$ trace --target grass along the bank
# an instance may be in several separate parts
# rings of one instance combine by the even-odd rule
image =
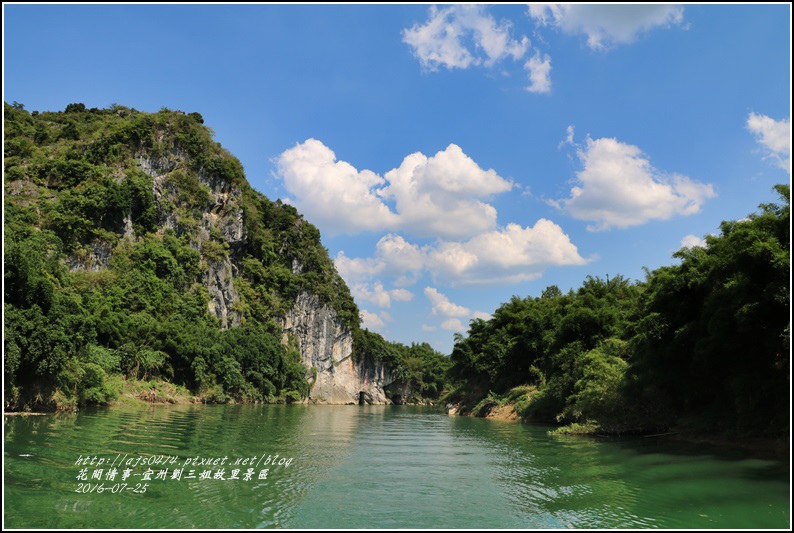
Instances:
[[[66,391],[59,389],[49,396],[38,394],[26,401],[18,402],[18,409],[5,411],[6,415],[23,414],[43,414],[49,412],[75,412],[90,405],[111,407],[124,405],[149,404],[280,404],[301,402],[301,398],[289,393],[268,397],[263,400],[248,401],[244,398],[236,398],[224,393],[220,385],[194,392],[183,386],[158,378],[144,380],[125,377],[120,374],[111,374],[105,378],[101,388],[96,394],[89,392],[91,402],[86,402],[86,394],[81,391]]]

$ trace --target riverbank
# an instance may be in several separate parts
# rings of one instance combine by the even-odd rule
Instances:
[[[112,381],[112,391],[108,396],[107,401],[91,405],[108,406],[153,404],[172,405],[219,403],[247,403],[236,401],[230,397],[223,395],[219,395],[217,390],[212,390],[197,394],[193,393],[186,387],[158,379],[143,380],[124,378],[117,374]],[[37,415],[58,412],[65,412],[76,411],[83,407],[77,404],[73,398],[68,398],[56,390],[49,398],[42,394],[38,394],[33,401],[25,402],[20,401],[16,404],[22,407],[18,410],[5,410],[4,415]],[[273,403],[286,403],[286,399],[278,398]]]
[[[640,438],[692,444],[703,444],[727,450],[739,451],[754,455],[781,459],[790,457],[790,441],[788,437],[779,438],[763,437],[751,435],[719,434],[708,434],[682,427],[673,427],[661,433],[645,434],[640,432],[623,435]],[[533,423],[523,419],[519,413],[524,404],[534,394],[534,389],[526,388],[517,392],[502,398],[490,395],[473,405],[471,401],[447,405],[447,414],[451,416],[465,416],[523,423]],[[593,423],[584,423],[556,427],[546,432],[551,436],[572,436],[590,438],[614,438],[618,436],[604,434],[599,426]]]
[[[270,397],[267,401],[246,401],[223,393],[218,387],[195,394],[185,387],[160,379],[143,380],[124,378],[120,376],[115,376],[112,399],[97,405],[106,407],[147,404],[152,405],[219,404],[298,404],[324,405],[305,397],[297,401],[287,396]],[[56,391],[47,401],[40,396],[35,402],[19,402],[22,406],[17,410],[8,410],[3,413],[10,416],[27,415],[40,415],[57,412],[74,412],[85,406],[79,406],[73,401],[67,400]],[[422,398],[418,401],[401,403],[400,405],[435,405],[436,401]],[[357,405],[351,401],[350,405]]]
[[[159,404],[178,404],[207,403],[205,397],[194,395],[186,388],[164,381],[156,380],[143,381],[139,380],[125,380],[118,398],[108,403],[109,406],[136,403]]]

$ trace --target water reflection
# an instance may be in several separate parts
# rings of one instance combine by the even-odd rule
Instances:
[[[616,528],[787,527],[789,519],[788,469],[778,461],[715,454],[708,447],[687,448],[639,439],[550,438],[545,427],[444,415],[433,409],[404,406],[215,406],[191,405],[101,409],[77,414],[4,418],[6,526],[20,528],[239,528],[268,527],[311,528]],[[271,467],[263,480],[257,475],[246,481],[228,479],[234,467],[240,479],[249,465],[226,466],[223,480],[196,478],[151,480],[146,493],[78,493],[78,456],[131,457],[160,455],[180,457],[227,457],[227,463],[242,458],[264,463],[267,456],[293,459],[289,467]]]

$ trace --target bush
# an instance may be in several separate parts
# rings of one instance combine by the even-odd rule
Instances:
[[[297,391],[292,390],[285,392],[284,397],[287,403],[298,403],[301,401],[302,397],[301,393]]]
[[[585,420],[595,420],[604,426],[615,426],[619,420],[624,419],[627,410],[625,400],[621,388],[628,364],[623,360],[607,353],[605,349],[598,348],[585,354],[581,361],[582,369],[582,377],[575,384],[576,393],[570,398],[569,403],[561,415],[560,419],[581,422]]]

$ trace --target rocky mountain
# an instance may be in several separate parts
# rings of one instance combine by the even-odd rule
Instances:
[[[166,110],[151,114],[116,105],[108,109],[87,109],[81,104],[70,104],[64,112],[29,112],[17,103],[5,106],[4,176],[6,408],[71,407],[85,403],[103,403],[113,398],[117,379],[156,377],[186,386],[207,401],[306,401],[320,403],[391,403],[393,394],[401,402],[409,381],[422,384],[417,390],[430,389],[427,362],[439,373],[440,354],[385,342],[381,337],[359,328],[359,310],[320,241],[320,233],[291,206],[265,197],[249,186],[239,161],[217,143],[200,114]]]

